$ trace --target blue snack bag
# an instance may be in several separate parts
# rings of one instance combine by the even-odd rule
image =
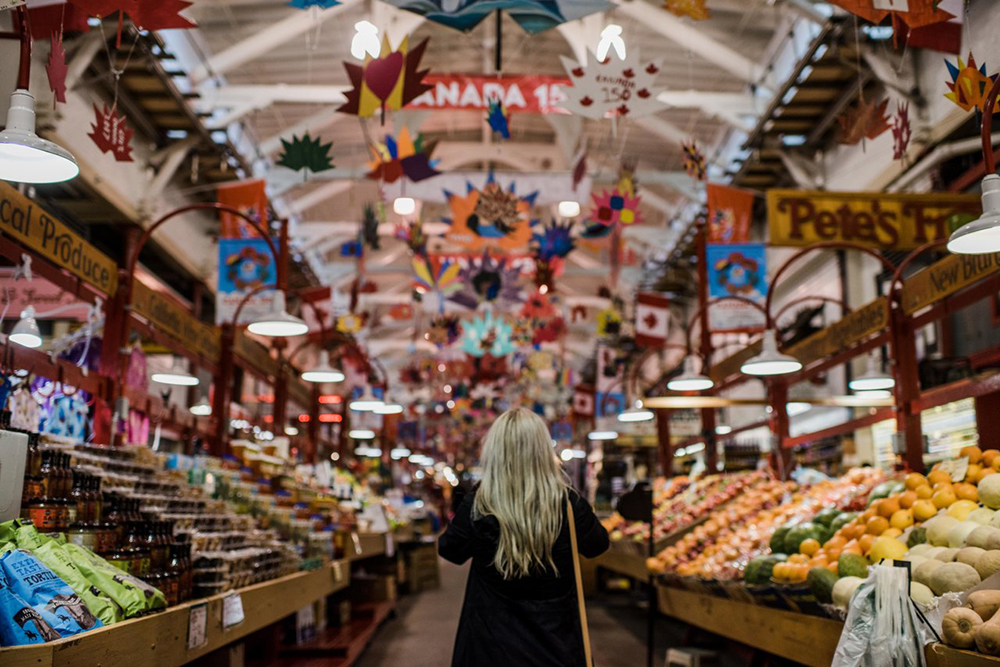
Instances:
[[[68,637],[96,627],[102,627],[103,623],[93,615],[87,606],[73,590],[38,559],[25,550],[17,549],[0,556],[0,566],[12,590],[47,620],[61,637]]]
[[[2,572],[0,570],[0,646],[17,646],[31,644],[40,644],[50,640],[59,639],[60,635],[51,626],[36,610],[12,590]]]

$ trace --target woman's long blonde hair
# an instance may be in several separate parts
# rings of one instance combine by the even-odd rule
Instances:
[[[475,517],[494,516],[500,525],[500,538],[493,564],[505,579],[525,577],[547,568],[556,569],[551,552],[562,526],[562,507],[567,487],[563,477],[560,464],[554,452],[548,427],[541,417],[524,408],[516,408],[506,412],[495,421],[485,437],[480,460],[483,470],[482,480],[475,498],[473,513]]]

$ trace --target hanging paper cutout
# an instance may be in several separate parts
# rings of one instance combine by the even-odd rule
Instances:
[[[901,160],[905,157],[907,148],[912,135],[912,131],[908,111],[908,103],[901,102],[897,104],[897,110],[892,120],[893,148],[893,158],[896,160]]]
[[[457,316],[448,314],[441,314],[433,317],[427,336],[428,340],[439,347],[444,347],[452,345],[458,340],[461,335],[462,331],[461,321]]]
[[[665,0],[663,8],[675,15],[681,17],[686,16],[696,21],[710,19],[712,15],[706,6],[706,0]]]
[[[383,122],[386,110],[399,110],[414,99],[433,88],[421,81],[430,69],[418,70],[428,39],[424,40],[410,51],[408,47],[408,38],[404,38],[396,50],[392,50],[385,36],[379,58],[367,57],[362,65],[347,62],[343,63],[353,88],[346,93],[347,101],[337,111],[369,118],[380,110]]]
[[[561,58],[563,65],[570,77],[573,86],[562,88],[567,99],[559,105],[567,111],[595,120],[611,116],[636,117],[652,114],[666,107],[664,103],[658,100],[659,89],[652,87],[661,69],[662,57],[642,64],[639,59],[638,49],[629,48],[626,59],[609,58],[602,62],[597,61],[595,56],[589,51],[586,66],[566,57]]]
[[[491,97],[488,101],[487,111],[488,109],[487,120],[492,131],[504,139],[509,139],[511,135],[509,127],[510,115],[507,109],[498,97]]]
[[[416,255],[424,255],[426,246],[426,238],[422,230],[422,225],[418,220],[396,224],[394,236],[396,239],[404,241],[411,252]]]
[[[547,319],[556,316],[556,311],[547,294],[540,292],[534,292],[524,303],[520,312],[521,317],[531,319]]]
[[[424,16],[429,20],[468,33],[495,10],[503,10],[528,33],[535,34],[594,13],[612,9],[613,5],[605,0],[485,0],[385,0],[391,5]]]
[[[336,329],[338,332],[350,334],[357,333],[361,329],[363,321],[362,318],[355,314],[349,313],[350,314],[341,315],[336,318]]]
[[[682,143],[682,164],[685,171],[690,177],[698,181],[705,181],[707,178],[707,162],[705,157],[696,141],[692,140]]]
[[[985,106],[989,91],[998,74],[987,76],[985,62],[977,69],[974,57],[970,51],[967,65],[958,57],[956,66],[946,60],[947,67],[952,80],[946,83],[950,91],[944,96],[965,111],[976,109],[981,112],[985,112]],[[994,109],[994,113],[1000,111],[1000,99]]]
[[[417,134],[416,139],[412,139],[408,128],[404,126],[400,131],[397,140],[387,134],[384,143],[378,143],[369,149],[374,159],[367,164],[371,170],[366,176],[371,179],[391,183],[404,176],[414,183],[440,174],[434,167],[437,162],[430,159],[434,147],[424,146],[422,134]]]
[[[575,248],[575,242],[572,236],[573,221],[562,223],[554,220],[542,229],[541,233],[535,233],[532,238],[533,247],[536,258],[547,262],[555,258],[565,258]]]
[[[46,72],[50,88],[54,95],[55,102],[66,103],[66,80],[67,69],[65,57],[65,52],[63,48],[63,37],[61,33],[53,33],[51,37],[51,46],[49,58],[46,68]]]
[[[445,299],[463,288],[460,278],[461,266],[453,260],[421,256],[413,257],[412,264],[415,275],[415,287],[417,295],[432,293],[438,296],[438,304],[432,304],[439,312],[443,311]]]
[[[493,258],[486,250],[481,258],[471,259],[460,275],[464,287],[462,291],[450,296],[451,301],[474,310],[480,303],[519,302],[521,298],[521,289],[518,283],[520,271],[515,265],[509,265],[506,257]]]
[[[330,154],[332,142],[323,144],[320,138],[312,138],[307,130],[302,136],[293,136],[291,142],[281,139],[283,149],[278,159],[277,164],[296,171],[304,170],[308,172],[317,173],[334,168]]]
[[[609,307],[599,312],[597,318],[597,335],[601,337],[613,337],[621,334],[622,316],[614,307]]]
[[[121,46],[121,30],[123,22],[123,14],[127,14],[133,23],[141,30],[187,29],[196,27],[194,23],[179,15],[180,12],[188,8],[193,3],[183,0],[69,0],[70,4],[78,8],[89,16],[103,18],[119,12],[118,46]]]
[[[415,313],[413,306],[409,303],[399,303],[390,308],[389,313],[389,317],[397,321],[404,321],[412,319]]]
[[[560,317],[554,317],[546,321],[540,326],[534,328],[531,342],[534,346],[549,342],[556,342],[562,338],[566,334],[568,330],[564,319]]]
[[[600,195],[592,194],[593,206],[587,219],[587,223],[594,223],[610,227],[617,225],[630,225],[641,221],[641,215],[638,208],[642,198],[634,194],[634,190],[630,192],[628,190],[622,191],[617,187],[611,191],[603,190]]]
[[[363,213],[361,227],[361,240],[373,250],[380,250],[379,229],[380,220],[374,205],[370,203],[366,203],[363,207]]]
[[[501,318],[495,316],[491,310],[473,319],[462,324],[461,350],[474,357],[481,358],[487,355],[498,358],[505,357],[516,350],[511,340],[512,326]]]
[[[890,122],[886,112],[889,100],[887,98],[880,103],[869,102],[861,99],[856,107],[851,108],[838,118],[841,129],[839,139],[840,144],[853,145],[865,139],[875,139],[890,128]]]
[[[322,9],[327,9],[341,4],[340,0],[290,0],[288,6],[303,10],[315,7]]]
[[[103,153],[112,153],[116,161],[123,162],[133,162],[132,152],[130,142],[134,132],[131,128],[126,126],[124,115],[118,115],[113,108],[103,105],[103,111],[94,104],[95,119],[89,136]]]
[[[939,8],[940,0],[831,0],[832,4],[836,5],[862,18],[875,24],[879,24],[888,16],[892,16],[893,26],[897,20],[907,25],[910,29],[917,28],[942,22],[955,18],[952,14]]]
[[[343,243],[341,246],[340,255],[345,258],[359,258],[363,256],[363,248],[362,243],[358,240],[352,240]]]
[[[488,248],[510,250],[527,247],[532,237],[532,226],[538,222],[530,217],[537,191],[522,197],[517,194],[514,182],[506,190],[496,181],[492,173],[481,191],[467,181],[465,197],[445,191],[452,217],[443,219],[452,226],[447,235],[450,241],[475,252]]]
[[[573,190],[576,190],[587,174],[587,153],[582,153],[576,162],[572,174],[572,180]]]

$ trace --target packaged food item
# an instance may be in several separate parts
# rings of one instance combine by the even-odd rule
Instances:
[[[33,554],[56,574],[80,596],[92,613],[106,625],[117,623],[123,618],[123,613],[120,607],[102,590],[88,580],[65,551],[61,545],[54,541],[50,541],[35,549]]]
[[[11,589],[1,569],[0,571],[0,646],[17,646],[31,644],[39,644],[61,638],[58,633],[41,614]]]
[[[92,614],[84,601],[64,582],[38,559],[26,550],[15,549],[0,556],[0,566],[12,590],[45,617],[56,632],[62,637],[68,637],[90,629],[103,626],[102,622]],[[47,611],[55,622],[45,615]]]
[[[145,612],[166,607],[166,597],[161,591],[122,571],[84,547],[70,542],[62,547],[89,581],[108,594],[122,609],[126,619]]]

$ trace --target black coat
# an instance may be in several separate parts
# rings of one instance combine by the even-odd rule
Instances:
[[[569,532],[563,503],[563,525],[551,553],[559,575],[550,570],[525,578],[505,580],[492,564],[499,539],[499,523],[494,516],[485,516],[473,522],[471,516],[475,491],[466,496],[439,543],[439,554],[456,565],[472,560],[452,662],[453,667],[520,666],[573,667],[585,665]],[[579,553],[589,558],[598,556],[609,548],[609,535],[597,519],[588,503],[574,492],[570,491],[575,519]]]

